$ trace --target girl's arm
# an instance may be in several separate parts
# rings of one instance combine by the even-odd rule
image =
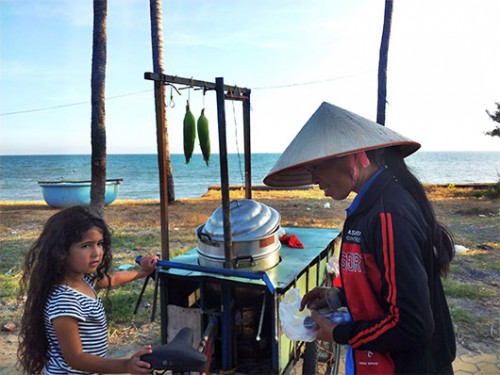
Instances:
[[[78,322],[76,318],[69,316],[63,316],[54,319],[53,324],[65,361],[74,369],[87,372],[108,373],[121,373],[150,374],[150,364],[140,360],[141,355],[152,353],[151,346],[145,346],[127,359],[115,359],[99,357],[82,351],[82,347],[78,329]]]
[[[106,277],[96,282],[96,288],[100,289],[102,288],[115,287],[129,282],[138,279],[143,278],[149,275],[154,272],[156,264],[158,260],[157,256],[147,255],[142,257],[140,262],[141,270],[135,271],[128,271],[116,272],[109,275],[110,277]]]

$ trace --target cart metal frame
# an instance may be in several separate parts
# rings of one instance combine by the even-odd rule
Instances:
[[[250,104],[251,89],[225,85],[222,77],[216,78],[214,83],[156,73],[144,73],[145,79],[155,81],[155,88],[158,84],[171,85],[184,85],[189,87],[216,91],[222,203],[224,236],[224,250],[225,260],[222,268],[203,267],[198,265],[196,248],[170,261],[168,238],[168,221],[162,221],[162,259],[157,268],[160,290],[161,330],[162,343],[168,342],[167,331],[168,320],[167,307],[173,296],[172,284],[178,279],[187,284],[194,283],[202,285],[207,282],[214,282],[221,285],[221,364],[223,372],[232,369],[237,360],[234,351],[232,304],[235,286],[264,291],[261,320],[259,326],[259,335],[262,328],[264,311],[269,304],[271,308],[271,330],[272,344],[271,364],[273,373],[285,373],[296,361],[303,343],[290,341],[280,330],[278,308],[284,293],[291,288],[298,287],[302,290],[307,291],[318,285],[323,285],[326,280],[326,264],[333,255],[333,247],[329,246],[339,231],[335,229],[307,228],[287,228],[301,239],[305,249],[293,249],[284,245],[281,249],[281,262],[271,269],[264,272],[253,272],[234,269],[232,250],[232,233],[231,224],[226,129],[225,100],[241,101],[243,105],[243,121],[245,172],[245,198],[252,199],[251,173]],[[166,211],[166,201],[161,199],[162,213]],[[162,165],[164,158],[159,158],[159,168],[165,170],[166,166]],[[158,132],[164,131],[164,127],[157,124]],[[203,293],[199,294],[203,309]],[[176,295],[174,299],[188,297]]]
[[[330,258],[334,256],[334,250],[330,243],[339,233],[337,229],[314,228],[302,228],[295,227],[284,229],[299,236],[304,245],[304,249],[291,248],[285,245],[280,249],[281,261],[274,267],[266,271],[253,272],[241,270],[198,266],[198,250],[194,249],[169,261],[159,261],[159,275],[166,291],[165,298],[167,306],[172,299],[184,299],[186,304],[189,295],[195,293],[201,296],[201,310],[205,308],[203,300],[203,283],[207,282],[221,284],[221,342],[222,370],[226,371],[231,369],[235,366],[234,339],[233,326],[234,322],[232,305],[233,301],[234,287],[265,291],[262,306],[262,317],[267,307],[271,312],[271,318],[267,323],[271,322],[271,332],[268,337],[271,341],[271,364],[273,373],[285,373],[298,359],[301,344],[290,340],[281,332],[278,312],[279,304],[286,292],[292,288],[297,287],[305,291],[324,284],[327,278],[326,264]],[[184,291],[178,286],[190,282],[198,284]],[[261,318],[257,338],[262,335],[263,322]],[[174,279],[181,282],[175,284]]]

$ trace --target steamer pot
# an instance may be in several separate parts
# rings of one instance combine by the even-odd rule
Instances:
[[[232,236],[232,260],[234,268],[243,268],[253,270],[266,270],[276,265],[279,261],[279,252],[281,245],[279,238],[281,230],[279,213],[274,209],[254,200],[245,199],[232,201],[230,205],[230,209]],[[205,224],[200,225],[196,230],[198,241],[198,248],[199,264],[203,266],[222,267],[225,261],[224,244],[223,213],[220,206],[212,215]]]

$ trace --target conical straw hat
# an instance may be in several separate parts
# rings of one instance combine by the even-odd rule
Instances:
[[[312,184],[312,176],[306,168],[331,158],[343,156],[363,151],[393,146],[399,146],[404,157],[413,153],[420,148],[420,144],[409,139],[383,126],[337,106],[324,102],[306,123],[283,153],[272,169],[264,179],[266,185],[278,187],[291,187]]]

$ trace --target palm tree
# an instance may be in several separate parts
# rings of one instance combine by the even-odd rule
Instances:
[[[174,185],[169,150],[168,136],[166,122],[165,93],[165,87],[163,83],[159,81],[155,81],[155,103],[157,130],[158,158],[160,170],[160,190],[166,190],[166,194],[169,202],[175,201]],[[164,74],[163,49],[162,9],[162,0],[150,0],[151,36],[152,43],[153,71],[157,74]],[[167,185],[162,189],[161,185]],[[163,195],[165,192],[161,192]]]
[[[106,181],[106,140],[105,117],[105,89],[107,32],[106,28],[107,12],[107,0],[93,0],[93,12],[94,16],[93,23],[92,69],[91,78],[91,145],[92,149],[91,164],[92,179],[91,186],[91,200],[90,209],[97,214],[102,217],[104,212],[105,193]]]
[[[387,96],[387,71],[388,53],[392,19],[393,0],[386,0],[385,5],[384,20],[383,31],[379,55],[378,80],[377,110],[377,118],[376,122],[382,125],[385,125],[385,119]]]
[[[155,106],[157,130],[157,137],[158,159],[160,183],[160,201],[162,258],[168,260],[170,256],[169,251],[168,218],[168,203],[175,200],[174,188],[169,149],[166,120],[165,95],[165,87],[163,82],[157,80],[154,81],[155,89]],[[152,42],[153,68],[155,74],[164,74],[163,61],[162,13],[162,0],[150,0],[151,36]]]
[[[496,103],[497,108],[496,112],[492,113],[490,113],[487,109],[486,112],[491,119],[495,122],[500,123],[500,103]],[[500,137],[500,129],[499,125],[495,125],[494,129],[490,131],[488,131],[484,134],[494,137]]]

